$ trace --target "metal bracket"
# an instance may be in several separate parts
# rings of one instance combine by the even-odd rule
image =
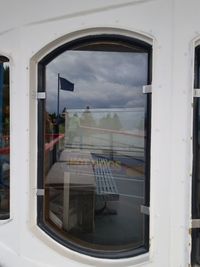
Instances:
[[[150,207],[149,207],[142,205],[140,207],[141,214],[142,213],[146,215],[150,215]]]
[[[199,228],[200,230],[200,219],[193,219],[192,222],[192,229],[198,229]]]
[[[144,86],[143,87],[143,92],[144,94],[151,93],[152,93],[152,85],[146,85]]]
[[[200,89],[198,88],[197,88],[193,90],[193,97],[198,97],[196,98],[200,97]]]
[[[45,194],[45,190],[43,189],[37,189],[36,195],[39,196],[44,196]]]
[[[37,92],[37,99],[46,99],[46,93],[44,92]]]

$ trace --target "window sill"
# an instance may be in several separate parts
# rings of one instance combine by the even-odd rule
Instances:
[[[3,225],[8,223],[12,221],[12,218],[8,218],[10,219],[1,219],[0,221],[0,225]]]

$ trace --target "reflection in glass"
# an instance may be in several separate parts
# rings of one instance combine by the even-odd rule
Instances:
[[[9,66],[8,59],[0,55],[0,219],[9,219],[9,192],[10,166],[9,143],[10,136],[9,129],[9,118],[10,120],[9,113]]]
[[[145,238],[145,215],[141,213],[141,205],[145,205],[145,144],[145,124],[146,96],[142,92],[142,86],[147,84],[148,60],[148,54],[143,52],[126,51],[126,47],[121,51],[113,51],[105,49],[92,51],[76,50],[68,50],[56,58],[46,66],[46,90],[47,94],[45,120],[45,221],[58,236],[87,248],[103,251],[122,251],[131,250],[144,246]],[[59,76],[74,84],[74,90],[58,90]],[[58,91],[59,95],[59,112],[57,112]]]

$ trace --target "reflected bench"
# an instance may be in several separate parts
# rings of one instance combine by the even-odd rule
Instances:
[[[107,202],[110,201],[118,201],[119,199],[119,194],[115,180],[112,174],[112,173],[111,169],[109,165],[109,161],[106,159],[99,158],[95,161],[94,168],[94,173],[96,180],[96,204],[103,202],[104,206],[101,208],[96,210],[96,214],[98,214],[102,212],[107,208],[107,214],[116,214],[116,212],[108,209],[107,206]]]
[[[89,155],[88,153],[76,153],[68,151],[68,153],[61,154],[60,161],[53,164],[49,172],[46,177],[45,185],[46,189],[46,210],[45,208],[46,219],[51,221],[59,227],[67,231],[74,229],[80,229],[86,232],[92,232],[94,229],[94,222],[95,196],[96,182],[91,161],[85,161],[82,159],[88,159]],[[73,160],[76,158],[80,160],[77,161]],[[57,212],[60,208],[60,214]],[[85,164],[81,164],[81,158],[83,163]],[[56,209],[56,203],[57,204],[57,211]],[[56,217],[54,216],[58,213]]]
[[[112,175],[108,160],[98,158],[95,162],[89,151],[72,151],[66,150],[61,153],[60,161],[53,164],[46,178],[45,184],[46,190],[46,219],[50,220],[60,228],[69,231],[72,229],[81,229],[81,231],[90,232],[94,231],[94,220],[96,203],[99,201],[104,204],[103,210],[104,210],[108,201],[115,201],[119,200],[119,195],[116,183]],[[61,194],[61,200],[57,209],[61,209],[62,211],[60,215],[56,216],[56,207],[55,211],[50,208],[56,206],[56,198],[60,197]]]

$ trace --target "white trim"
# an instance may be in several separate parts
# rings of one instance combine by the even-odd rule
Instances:
[[[34,55],[31,60],[32,61],[38,62],[47,55],[54,51],[57,48],[65,44],[78,39],[82,37],[105,34],[109,34],[113,35],[114,34],[123,36],[136,39],[142,41],[146,42],[148,44],[153,45],[153,38],[147,34],[138,32],[134,32],[130,30],[120,29],[122,28],[104,27],[95,28],[88,29],[86,29],[75,31],[77,32],[72,32],[66,35],[62,36],[57,39],[56,39],[45,46]]]
[[[136,256],[130,258],[114,259],[108,259],[96,258],[79,253],[61,245],[40,229],[38,225],[36,220],[37,216],[37,198],[36,194],[32,194],[30,201],[30,228],[33,233],[48,246],[52,248],[56,252],[65,257],[72,260],[76,259],[77,263],[86,264],[96,266],[112,266],[119,267],[124,266],[124,267],[132,265],[136,266],[150,262],[150,251],[142,255]],[[37,72],[37,65],[40,60],[49,54],[62,45],[74,40],[76,40],[82,37],[104,34],[114,34],[136,39],[147,43],[153,46],[155,40],[147,35],[132,31],[119,28],[104,28],[96,28],[86,29],[70,33],[59,38],[48,44],[40,50],[31,58],[30,63],[30,87],[37,92],[37,79],[38,81]],[[36,163],[30,160],[30,171],[29,175],[31,180],[31,190],[29,191],[34,191],[37,184],[37,125],[37,104],[35,100],[30,98],[30,115],[31,119],[30,128],[30,138],[29,143],[31,148],[32,154],[35,157]],[[149,225],[150,231],[150,240],[151,238],[151,224]]]

